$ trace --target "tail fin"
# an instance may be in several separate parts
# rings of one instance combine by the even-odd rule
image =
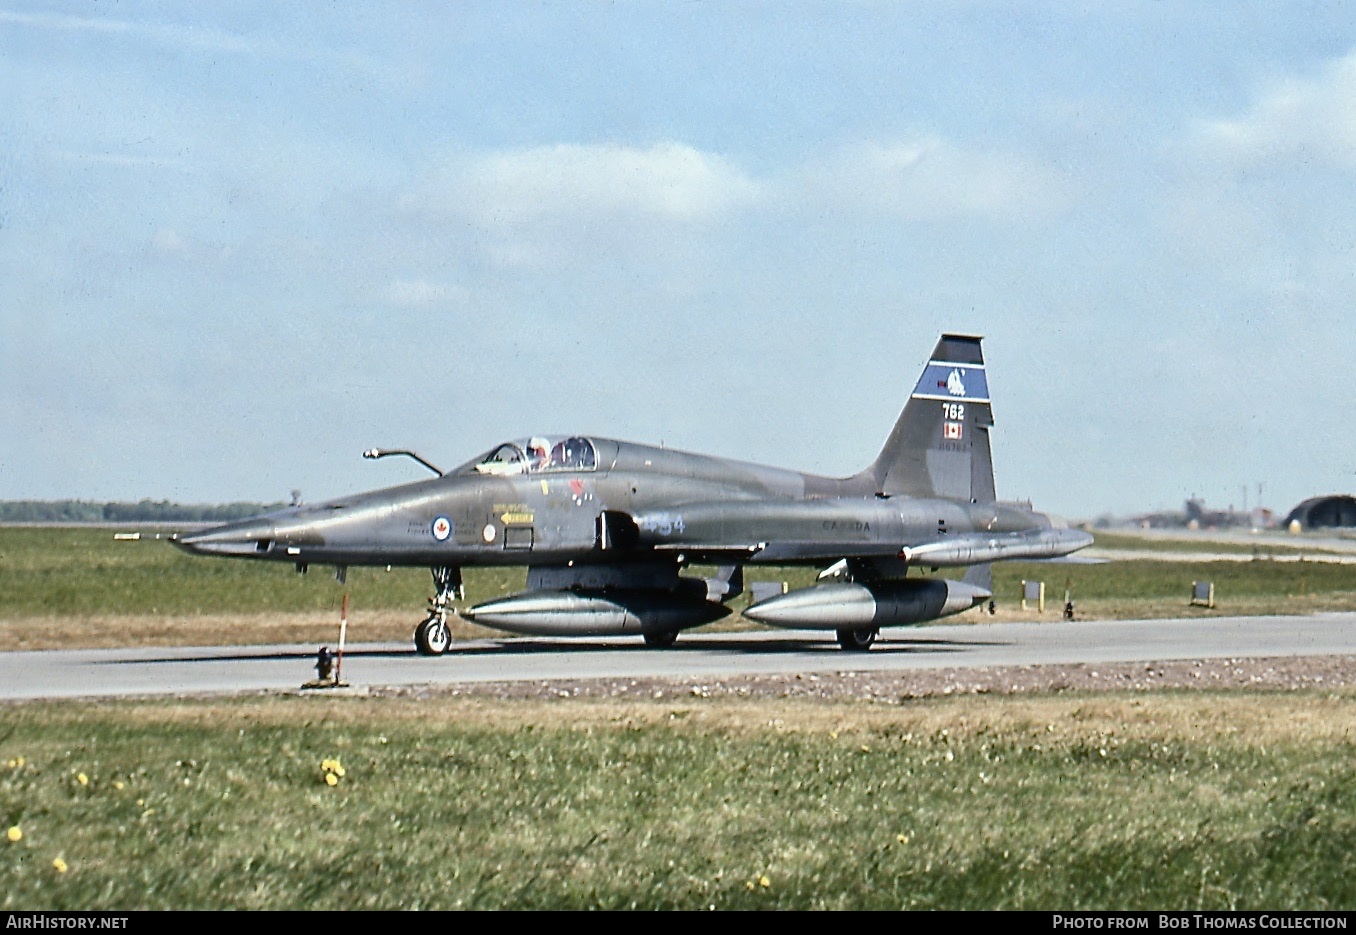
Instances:
[[[878,492],[921,497],[942,497],[990,503],[996,499],[989,434],[993,422],[980,337],[943,334],[879,456],[866,472],[874,478]]]

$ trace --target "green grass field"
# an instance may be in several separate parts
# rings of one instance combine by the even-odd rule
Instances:
[[[165,540],[114,541],[112,530],[95,528],[0,528],[0,617],[51,616],[164,614],[173,615],[314,611],[332,609],[341,593],[328,567],[318,566],[305,576],[297,575],[290,564],[206,559],[181,553]],[[380,608],[421,606],[429,590],[427,570],[402,568],[388,573],[383,569],[355,568],[349,573],[348,586],[356,602]]]
[[[109,529],[0,527],[0,650],[143,644],[326,642],[334,640],[342,597],[348,593],[355,623],[351,638],[358,640],[408,640],[431,592],[430,577],[425,569],[351,568],[344,588],[336,584],[329,568],[317,565],[301,577],[288,564],[194,557],[178,551],[163,540],[116,541]],[[994,566],[997,617],[976,610],[955,619],[979,622],[994,619],[1059,619],[1067,588],[1082,618],[1113,618],[1197,615],[1306,613],[1318,610],[1356,610],[1356,566],[1261,559],[1243,562],[1132,560],[1093,565],[1001,563]],[[466,570],[467,604],[523,589],[523,568]],[[814,584],[813,569],[750,568],[747,580],[784,580],[794,588]],[[1044,614],[1019,611],[1022,579],[1045,580],[1048,600]],[[1191,586],[1195,580],[1215,581],[1218,605],[1214,610],[1187,607]],[[459,638],[484,635],[485,631],[463,624],[454,629]],[[745,625],[738,614],[716,627],[737,628]],[[1099,539],[1114,548],[1124,536]],[[747,596],[734,601],[736,611],[747,605]]]
[[[423,699],[256,696],[231,699],[6,704],[0,726],[0,904],[4,909],[671,908],[1353,909],[1356,901],[1350,858],[1356,839],[1356,692],[1189,692],[949,697],[895,704],[736,699],[500,701],[445,695]],[[321,567],[300,578],[289,567],[193,558],[160,541],[114,542],[111,530],[0,529],[0,647],[328,640],[344,592],[359,610],[351,638],[406,638],[429,589],[426,571],[353,569],[344,589]],[[1183,615],[1192,579],[1216,581],[1221,613],[1356,607],[1351,568],[1320,563],[1131,561],[1101,565],[1001,565],[996,568],[1000,615],[1013,616],[1022,577],[1044,577],[1051,605],[1042,619],[1057,619],[1067,583],[1082,615]],[[470,602],[522,587],[521,569],[468,574]],[[764,576],[809,585],[812,571],[769,569]]]
[[[1350,856],[1356,848],[1356,694],[1196,692],[1126,696],[953,698],[894,705],[725,700],[501,702],[463,698],[257,698],[232,701],[29,704],[7,707],[0,737],[0,821],[18,841],[0,840],[0,906],[6,909],[341,909],[345,908],[944,909],[1351,909],[1356,903]]]

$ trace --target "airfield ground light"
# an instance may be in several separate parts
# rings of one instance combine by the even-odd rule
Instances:
[[[323,683],[333,681],[334,677],[334,658],[328,646],[321,646],[317,654],[317,659],[315,667],[318,681]]]

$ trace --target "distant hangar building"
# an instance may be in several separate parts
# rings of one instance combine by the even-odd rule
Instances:
[[[1335,528],[1356,528],[1356,498],[1348,495],[1330,495],[1307,499],[1294,508],[1286,517],[1282,527],[1293,532]]]

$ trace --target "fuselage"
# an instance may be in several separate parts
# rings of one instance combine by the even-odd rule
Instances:
[[[560,436],[542,461],[533,460],[532,440],[505,443],[441,477],[298,507],[177,537],[176,543],[191,552],[308,564],[446,566],[543,565],[615,561],[617,547],[671,555],[687,561],[733,557],[749,562],[812,563],[935,541],[940,536],[978,532],[1007,533],[1051,527],[1044,515],[1006,504],[878,495],[868,474],[838,479],[680,451],[594,437]],[[623,544],[608,540],[606,517],[623,517],[634,526]]]
[[[773,626],[834,630],[844,650],[865,650],[882,627],[911,625],[962,611],[992,598],[991,561],[1057,558],[1090,544],[1092,537],[1023,506],[996,502],[989,432],[994,424],[979,337],[943,334],[876,458],[857,475],[834,478],[657,447],[579,435],[533,436],[503,443],[438,478],[347,497],[174,537],[175,544],[191,552],[295,563],[301,572],[314,563],[335,565],[341,581],[348,565],[428,566],[434,579],[429,614],[415,629],[415,646],[422,654],[439,655],[451,644],[449,621],[466,566],[526,565],[526,589],[454,611],[463,620],[511,632],[562,635],[640,634],[650,646],[670,646],[679,631],[725,617],[744,588],[745,564],[820,565],[821,585],[776,594],[752,581],[744,617]],[[921,568],[969,568],[959,580],[910,573]],[[371,449],[366,457],[408,454],[437,473],[438,469],[412,452]],[[716,566],[712,578],[682,573],[694,564]]]

